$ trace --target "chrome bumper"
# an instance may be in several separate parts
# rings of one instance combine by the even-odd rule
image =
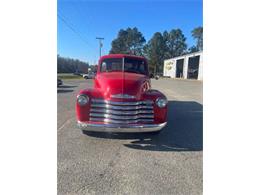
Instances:
[[[78,126],[81,130],[97,132],[152,132],[159,131],[168,123],[166,122],[158,124],[145,124],[141,125],[131,124],[126,125],[114,124],[102,124],[86,123],[78,121]]]

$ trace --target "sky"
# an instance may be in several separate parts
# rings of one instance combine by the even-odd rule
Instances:
[[[191,37],[191,31],[196,27],[203,25],[202,0],[171,0],[163,1],[155,0],[151,1],[145,0],[112,0],[96,0],[58,0],[57,10],[58,14],[57,19],[57,31],[58,33],[57,52],[60,56],[74,58],[93,64],[97,63],[99,56],[99,44],[96,37],[104,37],[102,52],[102,55],[108,54],[111,47],[112,40],[116,38],[119,30],[122,29],[137,27],[148,42],[155,32],[169,31],[173,29],[180,28],[187,39],[188,48],[195,44],[195,40]]]

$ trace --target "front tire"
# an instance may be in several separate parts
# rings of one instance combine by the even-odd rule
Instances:
[[[161,130],[158,131],[148,132],[148,134],[153,135],[159,135],[161,132]]]

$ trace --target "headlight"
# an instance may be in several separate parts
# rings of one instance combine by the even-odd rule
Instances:
[[[82,106],[86,105],[89,101],[89,97],[86,95],[81,94],[83,95],[78,95],[77,97],[77,101],[80,106]]]
[[[168,99],[162,98],[158,98],[156,101],[157,106],[161,108],[165,107],[166,106],[168,101],[166,100]]]

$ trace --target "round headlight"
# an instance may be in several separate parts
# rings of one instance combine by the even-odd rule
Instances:
[[[89,101],[89,97],[86,95],[78,95],[77,100],[78,104],[81,106],[86,105]]]
[[[157,106],[161,108],[165,107],[167,104],[167,99],[163,98],[158,98],[156,101]]]

